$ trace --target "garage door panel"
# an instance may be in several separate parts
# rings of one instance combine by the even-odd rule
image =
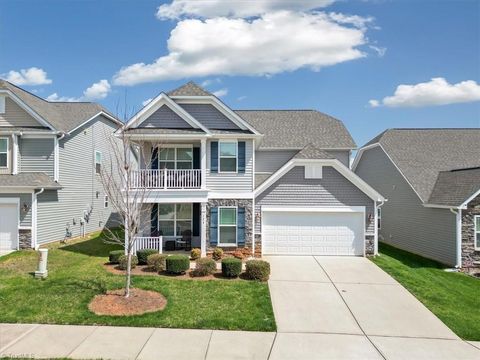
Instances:
[[[18,225],[18,212],[16,204],[0,204],[0,251],[8,251],[17,249]]]
[[[299,255],[362,255],[364,238],[364,213],[294,212],[285,212],[264,212],[262,218],[263,222],[262,233],[263,250],[264,254]]]

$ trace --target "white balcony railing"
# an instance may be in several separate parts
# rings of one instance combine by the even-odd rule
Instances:
[[[162,253],[163,248],[162,243],[163,245],[163,238],[164,237],[161,236],[157,237],[136,237],[135,240],[133,248],[133,252],[136,256],[136,254],[138,250],[147,249],[153,249],[158,250],[159,253]]]
[[[194,189],[201,188],[201,169],[163,169],[159,170],[153,169],[143,169],[141,170],[133,171],[131,174],[130,184],[132,188],[164,189]]]

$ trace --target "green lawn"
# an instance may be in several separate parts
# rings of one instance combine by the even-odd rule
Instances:
[[[101,265],[107,261],[108,252],[116,247],[103,243],[101,234],[95,234],[86,240],[62,246],[55,244],[50,246],[49,257],[49,277],[44,280],[34,279],[33,274],[36,266],[37,256],[34,251],[18,251],[0,259],[0,322],[6,322],[72,324],[97,324],[127,326],[141,326],[187,328],[197,328],[264,331],[274,331],[276,327],[267,284],[258,282],[221,280],[199,281],[149,276],[133,276],[133,285],[139,288],[161,292],[169,301],[164,311],[137,316],[119,317],[98,316],[90,312],[87,307],[94,295],[101,293],[103,288],[114,289],[122,287],[125,277],[108,273]]]
[[[442,266],[436,262],[395,248],[381,243],[380,248],[380,256],[371,260],[396,279],[414,295],[460,337],[466,340],[480,341],[480,280],[461,273],[453,273],[444,271]]]

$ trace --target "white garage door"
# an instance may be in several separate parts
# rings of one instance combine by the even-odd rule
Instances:
[[[264,254],[291,255],[364,255],[364,214],[360,212],[311,212],[263,211],[262,216],[262,245]]]
[[[17,249],[18,223],[18,212],[16,204],[0,204],[0,252],[13,250]]]

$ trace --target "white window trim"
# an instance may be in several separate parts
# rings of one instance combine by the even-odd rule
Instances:
[[[161,161],[162,162],[174,162],[174,169],[177,170],[190,170],[188,169],[177,169],[177,164],[178,162],[183,163],[191,162],[191,168],[189,169],[193,169],[193,145],[176,145],[174,146],[166,146],[162,148],[158,148],[158,169],[163,170],[160,166]],[[192,157],[191,161],[185,160],[178,160],[177,151],[179,148],[186,149],[191,149],[192,153]],[[171,148],[175,149],[174,150],[174,160],[161,160],[160,157],[160,153],[161,151],[166,149],[170,149]]]
[[[7,161],[6,166],[0,166],[0,169],[9,169],[10,167],[10,139],[9,137],[5,137],[1,136],[0,139],[5,139],[7,142],[7,148],[6,153]],[[4,154],[4,152],[1,153]]]
[[[235,247],[239,245],[237,245],[238,225],[238,207],[236,206],[219,206],[218,209],[217,230],[217,246],[220,247]],[[233,209],[231,208],[235,209],[236,215],[235,217],[236,221],[235,225],[221,225],[220,222],[220,217],[221,209]],[[222,227],[235,227],[235,243],[221,243],[220,240],[220,228]]]
[[[95,150],[94,157],[94,161],[95,165],[94,168],[95,174],[99,175],[99,173],[97,173],[96,166],[98,164],[100,165],[100,170],[102,167],[103,159],[103,155],[101,151]],[[100,154],[100,163],[98,163],[97,162],[97,153]]]
[[[219,140],[218,143],[218,173],[223,174],[234,174],[238,173],[238,141],[236,140]],[[231,156],[221,156],[221,144],[223,143],[234,143],[236,147],[236,155],[235,157]],[[221,158],[235,158],[236,160],[236,166],[235,171],[222,171],[221,168]]]
[[[159,206],[157,210],[157,227],[159,231],[160,229],[160,221],[173,221],[174,223],[174,235],[163,235],[163,237],[168,238],[174,237],[181,236],[181,234],[177,234],[177,220],[180,221],[189,221],[191,222],[192,230],[192,237],[193,235],[193,203],[191,203],[191,210],[190,219],[178,219],[177,216],[177,205],[183,205],[186,203],[159,203],[158,206]],[[174,218],[172,219],[162,220],[160,219],[159,208],[162,205],[174,205]]]
[[[480,215],[475,215],[474,218],[474,250],[476,251],[480,251],[480,246],[477,246],[477,234],[480,234],[480,228],[477,228],[477,219],[479,219],[480,217]]]
[[[109,206],[109,199],[108,195],[104,195],[104,208],[108,208]]]

